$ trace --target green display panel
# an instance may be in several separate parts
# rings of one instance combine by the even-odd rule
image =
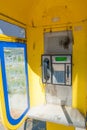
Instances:
[[[55,57],[55,61],[67,61],[67,57]]]

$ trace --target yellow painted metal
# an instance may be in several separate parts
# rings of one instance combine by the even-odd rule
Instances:
[[[34,106],[45,103],[45,86],[46,85],[42,84],[41,67],[41,54],[43,54],[43,29],[29,29],[29,31],[27,33],[27,39],[28,37],[27,41],[28,45],[27,43],[28,52],[27,50],[28,55],[28,59],[29,71],[29,82],[30,98],[30,103],[31,107]]]
[[[74,25],[73,30],[74,41],[73,50],[73,87],[72,85],[73,89],[73,107],[75,107],[79,109],[83,114],[85,114],[87,110],[86,109],[86,92],[87,94],[86,90],[87,86],[86,80],[87,82],[87,68],[86,70],[87,64],[87,55],[86,57],[87,53],[86,55],[87,51],[87,41],[86,43],[87,39],[86,35],[87,33],[87,22],[79,24],[76,24]]]
[[[86,27],[87,27],[87,23],[85,22],[86,23],[73,24],[72,27],[74,41],[73,46],[73,62],[72,73],[73,77],[72,84],[72,94],[73,96],[72,101],[73,99],[72,107],[77,108],[85,115],[86,111],[86,84],[87,72],[86,68],[87,64],[86,50],[87,46],[86,42],[87,38],[86,36],[87,32]],[[35,28],[33,29],[29,29],[28,36],[28,52],[29,58],[28,56],[29,61],[30,73],[30,80],[29,78],[30,84],[30,96],[31,106],[35,106],[41,104],[45,102],[45,87],[43,83],[42,85],[41,78],[41,54],[45,53],[44,52],[44,38],[43,34],[44,32],[43,28]],[[55,125],[51,123],[47,123],[47,130],[68,129],[75,129],[72,127],[65,127],[61,125]],[[57,28],[51,30],[53,31],[57,31],[61,30],[61,29]],[[66,30],[68,28],[62,28],[63,29],[62,30]],[[47,31],[50,31],[50,29],[47,29]]]
[[[62,125],[58,124],[60,125],[51,123],[48,122],[47,125],[47,130],[75,130],[75,128],[71,126],[66,126]]]
[[[10,0],[6,1],[6,0],[3,2],[2,0],[0,3],[0,12],[4,14],[22,22],[30,26],[32,25],[32,21],[35,25],[43,26],[41,25],[45,25],[54,24],[54,23],[52,23],[52,18],[55,17],[59,17],[60,19],[59,21],[55,23],[55,24],[57,24],[73,22],[82,20],[87,19],[87,13],[86,15],[87,7],[87,1],[85,0],[55,0],[55,3],[54,0],[22,0],[16,1],[18,0],[12,1]]]

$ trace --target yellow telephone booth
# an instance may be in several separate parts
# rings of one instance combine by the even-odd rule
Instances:
[[[7,0],[9,1],[1,1],[0,4],[0,112],[1,120],[6,129],[13,130],[17,130],[21,125],[25,124],[23,128],[25,130],[29,129],[32,130],[41,130],[39,129],[48,130],[86,130],[87,120],[87,82],[86,84],[87,76],[87,53],[87,13],[87,0],[60,0],[25,0],[13,1]]]

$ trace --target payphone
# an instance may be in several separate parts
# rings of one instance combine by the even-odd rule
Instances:
[[[65,31],[53,32],[46,32],[44,35],[44,54],[42,56],[42,82],[46,84],[46,102],[49,103],[61,105],[71,106],[72,104],[72,42],[73,40],[72,35],[72,31],[70,30]]]
[[[58,55],[42,55],[42,64],[43,70],[42,68],[43,72],[42,71],[43,79],[43,83],[46,83],[60,85],[64,85],[71,86],[71,60],[72,62],[71,57],[71,55],[60,55],[56,54]]]

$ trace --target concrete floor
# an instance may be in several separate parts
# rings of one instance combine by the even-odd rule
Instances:
[[[8,130],[2,125],[4,124],[0,123],[0,130]],[[21,124],[23,125],[19,128],[16,130],[24,130],[24,124]]]

